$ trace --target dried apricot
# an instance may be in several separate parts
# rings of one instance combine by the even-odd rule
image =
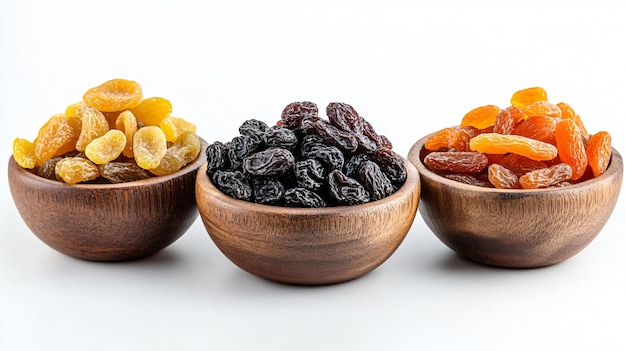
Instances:
[[[86,104],[104,112],[123,111],[138,106],[141,102],[143,96],[141,86],[136,82],[130,80],[120,79],[112,79],[96,87],[88,89],[83,96],[83,100]]]
[[[182,118],[174,117],[166,117],[159,123],[159,127],[163,130],[167,141],[172,142],[176,141],[179,136],[186,132],[191,131],[195,133],[196,129],[196,126]]]
[[[556,141],[554,133],[556,125],[556,121],[554,118],[542,116],[537,116],[526,119],[517,125],[510,134],[519,135],[556,145]]]
[[[543,88],[539,87],[532,87],[524,89],[518,91],[513,94],[510,101],[511,105],[520,106],[518,107],[523,108],[530,104],[534,102],[541,101],[548,101],[547,92]]]
[[[94,139],[88,144],[85,150],[85,154],[89,160],[96,164],[104,164],[112,161],[118,158],[126,146],[126,138],[124,132],[114,129],[110,130],[102,136]]]
[[[557,156],[557,148],[551,144],[521,136],[515,135],[506,135],[495,133],[484,133],[476,136],[470,140],[470,150],[478,152],[492,154],[503,154],[512,153],[527,157],[531,159],[540,161],[552,159]]]
[[[50,118],[40,129],[38,135],[34,141],[37,164],[40,165],[48,159],[54,156],[59,156],[74,150],[77,141],[81,132],[81,120],[76,118],[71,118],[62,114],[58,114]]]
[[[174,173],[195,159],[200,152],[201,147],[200,138],[193,132],[189,131],[180,135],[174,144],[167,149],[166,153],[157,167],[149,170],[152,173],[156,175],[165,175]]]
[[[572,180],[578,180],[584,173],[588,164],[587,156],[581,133],[575,122],[571,119],[562,119],[556,124],[555,131],[556,145],[558,149],[558,154],[562,162],[567,163],[572,169]]]
[[[561,118],[574,120],[584,138],[587,138],[589,134],[588,133],[580,117],[573,109],[569,104],[560,101],[557,105],[561,111]]]
[[[35,167],[37,162],[35,151],[35,145],[28,140],[21,138],[14,139],[12,147],[13,151],[13,157],[18,165],[24,168],[31,169]]]
[[[147,126],[158,126],[164,118],[169,117],[172,111],[172,105],[170,101],[164,98],[158,97],[150,97],[152,98],[147,98],[141,101],[140,104],[132,108],[131,111],[137,119]]]
[[[142,168],[148,170],[158,167],[167,150],[167,143],[165,135],[159,127],[155,126],[147,126],[137,130],[133,139],[133,150],[136,163]]]
[[[561,118],[561,109],[556,105],[552,104],[547,101],[536,101],[527,105],[523,109],[524,114],[528,117],[544,116],[546,117]]]
[[[77,113],[82,123],[82,127],[77,142],[76,140],[75,149],[81,152],[83,152],[88,144],[94,139],[103,135],[109,130],[109,123],[101,112],[95,108],[87,105],[83,105],[78,108]]]
[[[487,105],[478,107],[466,113],[461,122],[461,127],[466,126],[470,126],[474,127],[478,129],[482,129],[490,127],[494,125],[499,112],[500,112],[500,107],[493,105]]]
[[[608,165],[611,158],[611,135],[605,131],[600,131],[590,137],[589,143],[586,149],[586,152],[588,160],[588,164],[593,172],[593,176],[597,177],[604,173]]]
[[[79,102],[71,104],[67,106],[65,111],[65,115],[69,117],[78,117],[77,111],[78,109],[83,103],[84,102],[80,101]]]

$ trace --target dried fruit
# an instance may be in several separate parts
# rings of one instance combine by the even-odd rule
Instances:
[[[534,102],[541,101],[548,101],[547,93],[543,88],[539,87],[531,87],[515,92],[512,96],[510,101],[511,105],[518,106],[521,108],[523,108],[530,104]]]
[[[170,101],[161,97],[151,97],[140,101],[140,103],[130,109],[134,116],[142,123],[147,126],[158,126],[165,118],[169,117],[173,109]]]
[[[370,195],[360,183],[354,179],[347,176],[338,170],[333,170],[328,176],[328,180],[329,192],[334,200],[343,205],[355,205],[370,202]]]
[[[450,151],[448,152],[430,152],[424,159],[424,164],[431,170],[438,173],[458,173],[473,174],[478,173],[484,170],[488,163],[488,159],[484,154],[477,152],[462,152]]]
[[[81,119],[71,118],[60,114],[52,117],[40,128],[38,135],[34,141],[37,164],[40,165],[48,159],[54,156],[59,156],[74,150],[81,131]]]
[[[135,133],[133,141],[133,151],[136,162],[141,168],[149,170],[158,167],[167,150],[167,143],[164,132],[159,127],[153,126],[148,126],[141,128]]]
[[[554,133],[556,125],[556,121],[554,118],[542,116],[535,116],[527,119],[518,124],[510,134],[524,136],[533,139],[549,143],[556,146],[556,141]]]
[[[519,178],[519,182],[523,189],[527,189],[544,188],[555,185],[568,180],[571,179],[572,173],[572,169],[568,164],[560,163],[549,167],[529,172]]]
[[[13,153],[13,157],[16,162],[19,166],[24,168],[31,169],[35,167],[37,162],[35,151],[35,145],[28,140],[21,138],[15,138],[12,145]]]
[[[468,112],[463,118],[460,125],[461,127],[466,126],[470,126],[474,127],[478,129],[484,129],[493,126],[500,111],[500,107],[493,105],[486,105],[474,109]]]
[[[295,158],[289,150],[281,148],[271,148],[257,152],[245,158],[243,164],[243,168],[246,173],[257,176],[278,176],[283,174],[294,166],[295,162]]]
[[[56,163],[55,170],[56,175],[66,183],[73,184],[94,180],[99,177],[100,174],[97,166],[87,159],[79,157],[67,157]]]
[[[138,166],[135,162],[110,162],[99,166],[98,167],[101,176],[112,183],[121,183],[134,181],[151,178],[152,174]]]
[[[493,164],[488,167],[488,176],[489,182],[497,188],[504,189],[512,189],[520,187],[518,177],[515,173],[508,169],[498,164]]]
[[[127,110],[119,114],[115,123],[115,128],[123,132],[126,138],[126,144],[124,149],[122,153],[125,157],[132,158],[134,157],[133,148],[133,142],[134,136],[138,128],[137,121],[131,111]]]
[[[85,154],[89,160],[96,164],[104,164],[112,161],[118,158],[126,146],[126,138],[123,132],[114,129],[108,131],[106,134],[91,141],[85,149]]]
[[[558,154],[561,161],[571,166],[572,170],[571,180],[578,180],[584,173],[588,164],[587,156],[581,133],[575,122],[571,119],[562,119],[556,124],[555,131],[556,144],[558,149]]]
[[[591,136],[586,151],[589,166],[592,170],[594,177],[597,177],[604,173],[608,165],[611,158],[611,137],[609,133],[605,131],[601,131]]]
[[[322,207],[326,207],[325,201],[316,193],[310,190],[303,188],[291,188],[285,191],[284,200],[285,206],[290,207],[318,208]]]
[[[557,106],[546,101],[536,101],[527,105],[523,109],[524,114],[528,117],[533,117],[540,116],[557,118],[561,118],[561,109]]]
[[[101,136],[108,132],[110,128],[109,123],[101,112],[95,108],[87,105],[82,105],[78,108],[77,113],[82,123],[82,127],[77,141],[75,146],[76,150],[83,152],[87,146],[92,140]]]
[[[178,137],[174,144],[167,148],[166,153],[157,167],[149,170],[150,172],[156,175],[168,175],[176,172],[192,161],[195,160],[200,152],[201,144],[199,137],[194,132],[188,131]]]
[[[517,106],[514,105],[500,111],[496,118],[494,125],[493,133],[506,134],[511,134],[514,129],[517,125],[524,117],[524,112]]]
[[[498,154],[514,153],[531,159],[540,161],[545,160],[551,160],[557,156],[557,148],[548,143],[517,135],[505,135],[494,133],[482,133],[471,139],[470,144],[470,149],[481,153]]]
[[[580,117],[573,109],[569,104],[560,101],[557,105],[561,111],[561,118],[566,119],[570,119],[574,120],[580,131],[583,138],[587,138],[589,135]]]
[[[90,88],[83,96],[83,100],[86,104],[104,112],[123,111],[137,106],[141,103],[142,97],[142,93],[141,86],[137,83],[133,81],[122,79],[112,79],[96,87]]]
[[[176,117],[166,117],[159,123],[159,127],[161,128],[165,135],[168,142],[174,142],[182,134],[190,131],[196,133],[196,127],[193,123],[189,122],[182,118]]]

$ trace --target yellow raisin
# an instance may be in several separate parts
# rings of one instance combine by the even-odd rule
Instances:
[[[62,114],[58,114],[50,118],[40,129],[34,142],[37,165],[41,164],[52,157],[62,155],[75,149],[75,146],[81,132],[81,120],[77,118],[71,118]]]
[[[169,117],[172,111],[172,105],[170,101],[164,98],[158,97],[153,97],[142,100],[139,105],[131,109],[131,111],[140,122],[147,126],[158,126],[164,118]]]
[[[65,111],[65,115],[69,117],[78,117],[77,111],[80,106],[83,105],[83,102],[81,101],[74,103],[67,106]]]
[[[176,141],[180,135],[184,133],[189,131],[196,132],[196,126],[182,118],[174,117],[167,117],[162,120],[159,125],[165,134],[167,141],[172,142]]]
[[[80,134],[75,146],[76,150],[83,152],[88,144],[94,139],[103,135],[110,130],[108,121],[100,111],[93,107],[87,105],[83,105],[77,109],[77,113],[82,123],[82,128]]]
[[[478,129],[484,129],[493,126],[500,111],[500,107],[493,105],[484,105],[486,106],[481,106],[474,109],[465,114],[461,122],[461,127],[468,126],[474,127]]]
[[[104,164],[112,161],[118,158],[126,146],[126,137],[123,132],[115,129],[110,130],[102,136],[94,139],[88,144],[85,150],[85,154],[89,160],[96,164]]]
[[[37,162],[35,151],[35,145],[28,140],[21,138],[16,138],[13,142],[12,149],[13,147],[13,155],[14,159],[19,166],[24,168],[31,169],[35,167]]]
[[[200,152],[201,146],[199,137],[191,130],[180,135],[174,144],[168,148],[166,153],[158,167],[149,170],[150,172],[156,175],[165,175],[174,173],[192,161],[195,160]]]
[[[133,152],[137,165],[144,169],[149,170],[158,167],[167,150],[167,141],[164,133],[158,126],[147,126],[137,130],[133,139]]]
[[[130,80],[120,79],[112,79],[96,87],[90,88],[83,96],[83,100],[86,104],[104,112],[123,111],[138,106],[143,98],[141,86],[136,82]]]
[[[93,180],[99,177],[99,171],[97,166],[87,159],[79,157],[67,157],[56,163],[55,170],[56,176],[65,182],[65,183],[72,184]]]
[[[133,149],[133,139],[135,134],[138,129],[137,121],[135,117],[131,111],[127,110],[119,114],[115,123],[115,128],[121,131],[125,134],[126,140],[126,145],[123,151],[123,155],[129,158],[134,158]]]
[[[513,94],[510,101],[511,105],[519,106],[522,109],[528,105],[534,102],[541,101],[548,101],[547,92],[543,88],[539,87],[533,87],[524,89],[518,91]]]
[[[484,133],[476,136],[470,140],[470,150],[488,154],[503,154],[512,153],[520,155],[536,161],[553,160],[559,152],[555,146],[548,143],[517,135],[507,135],[495,133]]]

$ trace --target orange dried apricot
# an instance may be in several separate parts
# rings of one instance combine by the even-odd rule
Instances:
[[[523,108],[530,104],[534,102],[541,101],[548,101],[547,92],[543,88],[539,87],[533,87],[516,91],[512,96],[510,102],[511,105],[518,106],[521,108]]]
[[[164,118],[169,117],[172,111],[172,105],[170,101],[161,97],[151,97],[143,100],[136,106],[130,109],[136,118],[142,123],[147,126],[158,126]]]
[[[77,141],[81,132],[81,120],[77,118],[71,118],[62,114],[58,114],[51,117],[40,129],[34,142],[37,165],[41,165],[45,161],[54,156],[59,156],[74,150]]]
[[[470,149],[473,151],[490,154],[503,154],[512,153],[524,156],[530,159],[539,161],[552,159],[557,156],[557,148],[548,143],[517,135],[506,135],[495,133],[484,133],[476,136],[470,140]]]
[[[581,133],[575,122],[571,119],[562,119],[556,124],[555,131],[556,145],[558,150],[558,154],[561,161],[569,165],[572,169],[572,180],[578,180],[584,173],[588,164],[587,156]]]
[[[517,125],[510,134],[519,135],[556,145],[556,142],[554,133],[556,125],[556,121],[554,118],[542,116],[537,116],[526,119]]]
[[[608,165],[611,158],[611,135],[605,131],[600,131],[590,137],[586,150],[588,160],[588,164],[593,172],[593,176],[597,177],[604,173]]]
[[[98,86],[88,89],[83,96],[83,100],[86,104],[104,112],[123,111],[138,106],[142,100],[142,90],[140,85],[134,81],[123,79],[112,79]]]
[[[486,106],[481,106],[474,109],[465,114],[465,115],[462,119],[460,126],[470,126],[474,127],[478,129],[484,129],[493,126],[500,111],[500,107],[493,105],[484,105]]]
[[[23,168],[30,169],[34,168],[36,166],[37,160],[35,152],[35,145],[28,140],[21,138],[14,139],[12,147],[13,151],[13,156],[17,164]]]
[[[557,105],[561,111],[561,118],[574,120],[584,138],[587,138],[589,134],[588,133],[580,117],[573,109],[569,104],[560,101]]]
[[[527,105],[523,109],[524,114],[528,117],[544,116],[546,117],[561,118],[561,109],[556,105],[552,104],[547,101],[536,101]]]

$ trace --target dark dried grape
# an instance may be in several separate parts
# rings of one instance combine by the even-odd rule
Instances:
[[[267,124],[265,122],[255,119],[250,119],[245,121],[239,128],[239,131],[241,135],[263,134],[268,128]]]
[[[308,158],[306,155],[309,153],[313,146],[326,146],[323,139],[317,135],[313,134],[307,134],[302,137],[300,149],[300,155],[304,158]]]
[[[315,159],[319,161],[324,165],[328,172],[336,169],[341,170],[344,164],[344,156],[342,152],[337,148],[333,146],[318,145],[314,145],[308,152],[301,154],[305,158],[311,158]]]
[[[305,188],[314,191],[316,191],[322,188],[325,175],[325,171],[323,166],[318,160],[314,159],[307,159],[302,161],[296,162],[295,167],[295,174],[298,187]]]
[[[252,182],[253,201],[257,203],[264,204],[272,205],[277,204],[283,199],[285,191],[283,184],[279,181],[275,179],[260,177],[262,178],[253,178],[251,184]]]
[[[228,168],[229,164],[228,151],[228,147],[221,142],[217,141],[208,146],[205,152],[207,159],[207,174],[211,175],[218,170],[224,170]]]
[[[302,123],[302,129],[307,133],[313,133],[318,135],[328,143],[347,153],[352,153],[356,151],[358,146],[358,141],[355,135],[348,132],[343,131],[323,120],[318,120],[314,121],[310,119],[305,119]]]
[[[243,162],[243,167],[244,171],[252,175],[259,176],[276,176],[284,174],[285,172],[293,167],[295,163],[295,158],[289,150],[281,148],[271,148],[257,152],[245,158]]]
[[[53,180],[57,180],[55,169],[56,165],[59,161],[63,159],[63,157],[60,157],[56,156],[58,157],[53,157],[45,161],[37,170],[37,175],[41,177]]]
[[[469,151],[470,152],[449,151],[443,152],[432,152],[424,158],[424,163],[431,171],[442,173],[440,172],[462,173],[469,174],[482,172],[488,164],[488,158],[484,153]]]
[[[406,179],[407,174],[403,159],[396,154],[390,149],[384,148],[380,148],[374,153],[374,157],[375,161],[381,168],[381,169],[393,183],[398,184],[402,184]]]
[[[370,155],[364,154],[353,154],[345,164],[343,168],[343,173],[349,177],[356,178],[358,170],[362,163],[366,161],[370,161],[373,159]]]
[[[228,149],[228,154],[230,163],[232,169],[240,169],[242,165],[243,159],[252,154],[261,148],[263,142],[262,137],[257,134],[253,134],[251,135],[242,135],[234,137],[229,144]]]
[[[295,102],[291,103],[284,108],[281,115],[281,119],[285,124],[288,127],[292,129],[300,129],[302,121],[305,117],[316,116],[318,115],[318,109],[316,104],[312,102],[305,101],[303,102]]]
[[[143,169],[133,162],[110,162],[102,165],[98,165],[100,175],[112,183],[120,183],[146,179],[152,177],[151,173]]]
[[[330,102],[326,109],[326,113],[332,125],[343,131],[355,134],[361,134],[363,128],[362,121],[355,109],[349,104],[337,102]]]
[[[292,207],[296,207],[317,208],[326,207],[326,203],[319,195],[314,192],[304,188],[291,188],[285,191],[284,200],[285,206]]]
[[[247,201],[250,201],[252,196],[252,190],[248,181],[242,172],[238,171],[216,171],[213,175],[212,180],[213,184],[221,191],[234,198]]]
[[[347,176],[338,170],[333,170],[328,176],[328,182],[329,192],[334,199],[341,205],[354,205],[369,202],[370,196],[363,186],[356,180]]]
[[[358,170],[357,178],[360,182],[370,194],[370,200],[373,201],[381,199],[393,193],[394,189],[391,182],[376,163],[371,161],[364,161]]]
[[[481,180],[474,176],[466,174],[443,174],[442,176],[448,179],[456,181],[462,183],[470,185],[472,185],[491,188],[492,187],[493,187],[491,183],[487,181]]]
[[[366,120],[362,117],[361,118],[362,130],[362,134],[371,140],[378,148],[382,147],[386,147],[380,135],[376,132],[371,124]]]
[[[274,147],[278,147],[287,149],[292,150],[296,147],[298,143],[298,139],[295,133],[290,129],[284,126],[273,126],[265,131],[263,135],[265,144],[267,148]]]

